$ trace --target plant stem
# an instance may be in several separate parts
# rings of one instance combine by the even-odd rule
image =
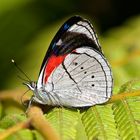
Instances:
[[[55,130],[51,127],[50,123],[47,121],[43,115],[43,114],[42,110],[38,107],[36,106],[32,106],[27,113],[28,117],[31,118],[31,125],[37,130],[41,133],[44,138],[44,139],[51,140],[60,140],[59,136],[58,135]]]
[[[121,100],[129,97],[140,96],[140,90],[135,91],[126,93],[122,93],[115,95],[113,95],[109,101],[109,102],[106,103],[112,103],[118,100]]]

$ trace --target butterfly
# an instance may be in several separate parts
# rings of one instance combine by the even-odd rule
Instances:
[[[39,77],[37,82],[30,82],[26,84],[34,93],[30,101],[34,101],[38,103],[43,104],[54,106],[77,107],[86,107],[104,103],[108,101],[112,94],[113,83],[112,72],[110,67],[102,51],[96,34],[92,26],[89,21],[79,16],[73,16],[64,23],[58,31],[53,39],[45,56],[40,70]]]

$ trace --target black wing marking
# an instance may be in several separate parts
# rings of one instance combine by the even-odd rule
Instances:
[[[93,40],[89,38],[84,34],[79,33],[75,32],[70,32],[68,31],[64,33],[61,39],[62,41],[61,45],[56,45],[53,51],[54,54],[57,55],[62,55],[70,53],[74,50],[80,47],[85,46],[89,46],[99,51],[100,51],[97,46]]]
[[[91,24],[87,20],[82,18],[79,16],[73,16],[64,23],[58,31],[53,39],[45,56],[41,66],[40,73],[42,70],[42,69],[46,63],[50,55],[51,56],[52,54],[57,55],[63,55],[69,53],[75,49],[82,46],[89,46],[101,52],[101,48],[98,42],[98,40],[95,32]],[[85,32],[84,34],[84,30],[87,30],[88,32],[92,37],[91,39]],[[78,26],[72,31],[69,31],[70,28],[71,30],[74,26]],[[81,31],[77,32],[78,28],[82,29],[82,30],[81,34],[80,32]],[[60,44],[59,42],[60,40]]]
[[[55,46],[55,43],[60,39],[64,32],[66,32],[69,28],[70,27],[74,24],[83,19],[79,16],[76,16],[72,17],[65,22],[58,31],[51,42],[49,47],[47,51],[41,66],[40,73],[49,56],[52,54],[53,46]]]

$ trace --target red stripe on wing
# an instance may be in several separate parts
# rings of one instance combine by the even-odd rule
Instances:
[[[46,83],[48,78],[53,70],[59,66],[64,60],[66,56],[67,55],[59,56],[52,55],[49,59],[45,68],[45,70],[44,77],[45,75],[44,80],[45,84]]]

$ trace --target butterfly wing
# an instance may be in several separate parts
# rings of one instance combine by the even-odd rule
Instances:
[[[86,20],[78,16],[76,16],[71,18],[63,24],[52,41],[50,46],[43,61],[37,85],[38,88],[45,86],[46,91],[50,92],[51,96],[58,99],[60,104],[66,106],[72,106],[76,107],[89,106],[106,102],[110,98],[112,91],[112,83],[113,83],[111,71],[109,66],[104,56],[101,51],[101,47],[100,46],[96,35],[91,24]],[[56,102],[51,104],[57,104]]]
[[[98,39],[96,34],[92,26],[88,20],[84,19],[79,16],[74,16],[72,17],[65,22],[58,31],[53,39],[47,52],[42,63],[42,65],[40,71],[40,73],[47,60],[52,54],[53,53],[54,53],[58,50],[63,49],[64,45],[61,45],[61,43],[66,44],[63,39],[67,36],[67,33],[78,33],[83,34],[90,38],[92,40],[93,40],[96,45],[94,46],[97,50],[101,51],[101,47],[100,47]],[[58,46],[61,46],[59,49]]]
[[[112,93],[112,85],[113,81],[112,80],[112,76],[110,68],[106,60],[102,54],[97,51],[93,50],[92,48],[88,46],[84,46],[83,48],[79,48],[74,51],[76,52],[71,53],[66,56],[64,60],[52,73],[48,79],[48,82],[53,84],[53,87],[51,92],[54,96],[57,94],[60,103],[65,106],[72,106],[77,107],[90,106],[106,102],[110,97]],[[48,90],[50,85],[48,83]]]
[[[58,31],[52,41],[46,54],[42,63],[39,75],[38,84],[37,84],[39,88],[42,85],[43,81],[44,78],[43,77],[46,64],[47,65],[49,57],[55,54],[56,55],[63,55],[70,52],[77,47],[78,47],[82,45],[87,45],[91,46],[95,49],[101,52],[101,47],[100,47],[98,39],[96,34],[92,26],[88,20],[84,19],[79,16],[73,16],[64,23]]]

